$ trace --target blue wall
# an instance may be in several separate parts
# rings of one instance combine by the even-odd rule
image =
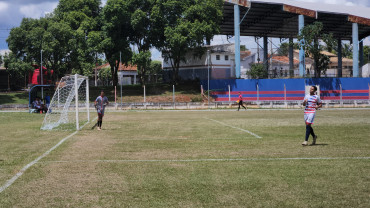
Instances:
[[[231,97],[235,99],[240,91],[244,97],[248,97],[250,98],[257,97],[257,84],[259,88],[259,98],[271,98],[271,100],[281,100],[284,96],[284,84],[286,88],[286,97],[292,97],[291,100],[303,97],[306,84],[307,85],[320,85],[321,96],[325,99],[339,99],[340,93],[340,86],[342,87],[343,95],[343,99],[369,99],[369,92],[370,78],[308,78],[306,79],[302,78],[300,79],[239,79],[217,80],[210,80],[210,89],[213,93],[213,97],[223,99],[228,98],[228,85],[230,85],[231,91]],[[207,80],[201,80],[201,84],[203,85],[203,89],[207,90]]]

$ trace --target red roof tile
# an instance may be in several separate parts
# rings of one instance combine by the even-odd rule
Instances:
[[[285,56],[273,56],[272,59],[274,61],[285,63],[289,64],[289,57]],[[294,64],[299,64],[299,60],[298,60],[294,58],[293,60]]]
[[[120,63],[119,67],[119,71],[137,71],[137,66],[135,65],[126,65],[122,63]],[[96,67],[97,70],[99,70],[103,68],[110,68],[110,64],[108,63],[101,65]]]

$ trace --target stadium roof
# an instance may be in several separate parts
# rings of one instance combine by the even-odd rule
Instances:
[[[298,15],[305,15],[305,24],[310,24],[316,21],[324,22],[324,33],[333,33],[334,37],[344,40],[352,40],[352,23],[358,23],[359,33],[359,39],[362,39],[370,35],[370,8],[364,7],[326,4],[318,3],[300,2],[289,0],[224,0],[224,18],[221,27],[221,34],[226,35],[234,35],[234,4],[240,4],[240,16],[241,20],[248,10],[248,13],[240,26],[240,30],[241,36],[252,36],[263,37],[263,36],[279,38],[287,38],[291,37],[296,38],[298,33]]]

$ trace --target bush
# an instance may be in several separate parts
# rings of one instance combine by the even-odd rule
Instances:
[[[255,63],[256,64],[252,64],[251,67],[250,71],[247,72],[247,75],[251,77],[253,79],[259,79],[268,78],[268,73],[266,69],[265,71],[265,66],[263,64]]]

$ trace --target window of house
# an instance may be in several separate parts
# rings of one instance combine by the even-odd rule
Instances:
[[[220,55],[216,55],[216,60],[220,60]]]
[[[229,60],[229,56],[227,55],[225,55],[225,60]]]

